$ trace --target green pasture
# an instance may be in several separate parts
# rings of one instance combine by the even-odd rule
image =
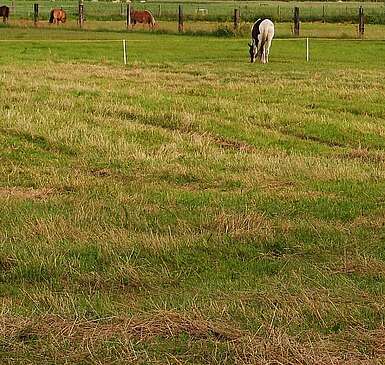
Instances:
[[[39,40],[61,39],[65,40],[72,39],[97,39],[102,40],[131,38],[133,36],[140,35],[145,36],[149,34],[178,34],[178,22],[166,21],[157,22],[155,30],[150,32],[148,27],[141,24],[127,30],[126,21],[86,21],[81,30],[75,20],[71,20],[59,26],[49,24],[45,21],[40,21],[35,28],[32,21],[17,20],[7,25],[0,25],[0,40],[14,39],[19,40],[23,39],[28,40],[34,39]],[[202,35],[224,38],[249,38],[252,23],[242,22],[239,29],[235,30],[232,23],[211,22],[199,21],[189,21],[184,23],[184,36],[195,35]],[[351,39],[356,39],[359,37],[357,24],[339,23],[323,23],[315,22],[313,23],[302,23],[300,29],[300,35],[302,38]],[[385,40],[385,29],[383,25],[373,24],[365,25],[364,40]],[[288,23],[275,23],[275,39],[290,38],[295,38],[292,31],[292,24]]]
[[[0,364],[282,364],[379,363],[385,360],[383,349],[385,306],[385,106],[384,71],[385,41],[310,39],[311,61],[306,63],[304,39],[274,39],[268,66],[248,63],[247,39],[168,35],[139,32],[104,32],[0,27],[0,340]],[[128,66],[122,65],[122,38],[128,41]]]
[[[295,6],[300,7],[300,14],[302,21],[351,22],[358,23],[358,8],[362,5],[368,22],[372,24],[385,24],[385,9],[384,2],[324,2],[314,1],[298,2],[292,1],[288,2],[282,1],[153,1],[141,2],[136,0],[132,2],[132,8],[150,10],[157,20],[177,20],[179,3],[183,5],[185,20],[222,21],[232,21],[235,7],[240,10],[241,18],[245,21],[253,21],[261,17],[269,17],[278,22],[291,22],[293,18],[293,10]],[[117,20],[125,18],[126,2],[84,1],[85,17],[90,20]],[[78,13],[78,2],[66,0],[56,2],[44,0],[39,2],[40,18],[47,20],[51,8],[61,6],[66,9],[71,17],[76,17]],[[33,19],[33,1],[25,0],[14,1],[14,8],[11,0],[6,0],[2,3],[11,7],[11,17],[17,19]]]

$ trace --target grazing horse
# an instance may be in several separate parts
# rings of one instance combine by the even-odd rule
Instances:
[[[66,21],[66,12],[61,8],[55,8],[51,10],[50,14],[49,23],[58,24],[61,22],[61,23],[65,23]]]
[[[8,21],[9,15],[9,7],[5,6],[1,6],[0,9],[0,18],[2,15],[3,19],[3,23],[6,23]]]
[[[271,45],[272,40],[274,36],[274,25],[272,21],[268,19],[259,19],[253,24],[251,32],[252,40],[251,44],[249,43],[250,62],[254,63],[257,57],[261,63],[268,63],[269,50]]]
[[[148,24],[150,28],[154,29],[155,25],[155,20],[153,16],[150,11],[145,10],[143,11],[136,11],[134,10],[130,12],[131,20],[133,26],[137,23],[141,23]]]

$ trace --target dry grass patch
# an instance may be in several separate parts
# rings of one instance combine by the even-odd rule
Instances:
[[[177,336],[182,333],[186,333],[193,338],[197,339],[212,338],[223,341],[236,339],[241,337],[245,334],[241,330],[220,322],[214,322],[206,320],[200,315],[195,313],[184,314],[176,311],[170,311],[160,310],[152,313],[126,318],[113,317],[94,321],[90,320],[74,319],[72,320],[56,316],[46,316],[29,319],[20,317],[0,316],[0,338],[5,339],[20,339],[20,335],[24,337],[35,335],[41,338],[51,337],[81,341],[102,341],[114,336],[126,338],[134,338],[142,340],[148,340],[160,336],[164,338],[169,338]]]
[[[106,348],[101,352],[103,344],[115,343],[124,354],[124,358],[114,357],[114,363],[123,363],[129,359],[131,363],[143,363],[143,358],[137,356],[140,352],[135,349],[134,344],[166,345],[168,340],[177,339],[180,334],[188,335],[190,351],[196,356],[202,356],[210,363],[223,363],[223,358],[227,359],[224,363],[234,363],[244,365],[288,364],[293,365],[308,364],[317,365],[336,364],[340,365],[367,364],[380,364],[385,358],[385,328],[369,331],[364,329],[348,331],[338,338],[334,335],[330,336],[309,335],[305,338],[295,337],[272,327],[265,329],[265,336],[252,335],[223,323],[210,322],[198,317],[188,316],[172,311],[160,311],[146,316],[129,318],[108,318],[97,321],[71,320],[54,316],[37,317],[30,319],[16,317],[2,316],[0,320],[0,339],[2,347],[7,349],[9,356],[2,356],[3,360],[17,359],[17,355],[34,348],[34,356],[42,356],[47,361],[54,359],[58,350],[65,354],[70,363],[87,359],[93,363],[107,361],[109,353]],[[183,355],[168,353],[163,351],[163,356],[172,364],[191,363]],[[147,362],[160,363],[159,361],[151,361],[153,354],[146,353]],[[55,348],[50,348],[42,341],[49,341],[50,347],[55,343]]]
[[[0,198],[11,199],[32,199],[43,200],[47,199],[52,195],[57,193],[57,190],[53,188],[34,188],[12,187],[0,187]]]

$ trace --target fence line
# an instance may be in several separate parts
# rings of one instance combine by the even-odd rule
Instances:
[[[238,8],[242,21],[252,21],[260,17],[268,17],[275,21],[284,22],[291,22],[293,18],[293,4],[281,2],[277,3],[267,0],[266,3],[249,1],[245,3],[203,1],[196,3],[182,1],[185,21],[194,20],[219,21],[233,21],[234,6]],[[320,21],[325,22],[358,21],[358,8],[361,4],[365,11],[365,17],[368,23],[385,24],[385,7],[383,2],[361,3],[330,3],[317,4],[306,2],[295,5],[300,8],[302,21]],[[87,2],[84,6],[84,14],[88,20],[122,20],[126,18],[126,9],[120,3],[106,2]],[[178,2],[159,2],[155,1],[147,3],[135,2],[134,9],[143,10],[150,10],[158,20],[175,20],[178,15]],[[16,5],[15,10],[11,12],[11,17],[26,19],[33,19],[32,3],[25,0],[19,0]],[[79,6],[74,1],[64,0],[60,4],[67,12],[70,18],[79,19]],[[51,1],[39,0],[39,15],[42,20],[48,19],[49,10],[55,6]],[[12,0],[4,0],[5,4],[12,7]]]
[[[12,42],[16,42],[20,43],[25,42],[44,42],[49,43],[49,42],[72,43],[99,43],[122,42],[122,39],[103,39],[99,40],[85,39],[0,39],[0,43]],[[318,41],[353,42],[368,43],[372,42],[379,43],[385,42],[385,39],[359,39],[353,38],[349,39],[343,38],[330,38],[308,37],[290,37],[286,38],[274,38],[272,43],[279,41],[306,41],[307,38],[310,41]],[[216,38],[214,39],[206,38],[204,43],[211,42],[216,43],[221,41],[232,42],[247,42],[249,38]],[[158,41],[156,38],[152,39],[145,39],[141,40],[137,39],[130,39],[132,40],[126,38],[126,42],[130,43],[131,42],[139,43],[144,42],[153,42]],[[182,37],[176,40],[184,42],[186,38]],[[123,36],[127,37],[127,33]],[[174,33],[172,36],[176,36]]]
[[[122,39],[104,39],[100,40],[84,39],[77,39],[79,40],[71,39],[66,39],[68,40],[62,39],[0,39],[0,42],[50,42],[71,43],[96,43],[117,42],[122,42]],[[152,40],[127,40],[127,42],[150,42],[154,40]]]

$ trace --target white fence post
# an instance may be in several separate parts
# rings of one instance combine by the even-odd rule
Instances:
[[[127,55],[126,44],[126,40],[123,40],[123,53],[124,65],[128,64],[127,63]]]

